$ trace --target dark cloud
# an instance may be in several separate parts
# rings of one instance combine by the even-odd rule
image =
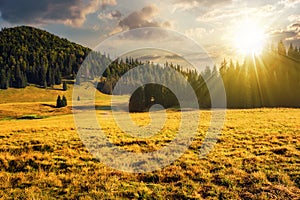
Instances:
[[[156,21],[154,18],[159,14],[159,8],[154,5],[149,5],[138,11],[135,11],[131,13],[127,16],[121,20],[119,21],[118,26],[110,33],[113,34],[118,33],[123,31],[135,29],[139,28],[154,27],[160,27],[169,28],[173,25],[171,23],[167,21],[163,22]],[[147,30],[146,29],[142,35],[141,34],[142,31],[136,32],[137,35],[135,35],[135,32],[130,32],[132,33],[129,33],[138,38],[140,37],[143,38],[149,38],[156,37],[156,35],[158,31],[156,30],[151,30]]]
[[[179,60],[183,58],[175,54],[172,55],[167,55],[164,57],[168,60]]]
[[[119,26],[122,27],[127,27],[130,29],[132,29],[144,27],[158,27],[161,25],[157,22],[152,20],[153,17],[158,14],[158,9],[157,7],[153,5],[150,5],[143,8],[139,11],[136,11],[130,14],[122,20],[119,22]]]
[[[300,34],[298,33],[297,33],[290,31],[282,31],[284,32],[279,32],[272,35],[273,42],[274,41],[278,41],[282,40],[286,42],[287,43],[291,43],[295,44],[300,45]]]
[[[117,11],[112,11],[111,14],[112,17],[115,18],[120,19],[122,17],[122,13],[120,11],[116,10]]]
[[[299,45],[300,45],[300,23],[296,23],[289,25],[286,29],[282,30],[274,31],[274,32],[270,34],[273,41],[277,41],[282,40],[287,42],[288,43],[293,43]]]
[[[85,20],[87,15],[95,12],[99,9],[109,5],[115,5],[117,1],[113,0],[54,0],[0,0],[0,11],[4,20],[14,24],[27,23],[31,24],[57,22],[62,23],[73,26],[78,26],[82,25]]]
[[[143,61],[152,61],[157,60],[162,58],[162,56],[156,55],[147,55],[139,57],[140,60]]]
[[[300,22],[298,23],[296,23],[289,26],[289,29],[292,30],[297,31],[295,32],[300,32]]]

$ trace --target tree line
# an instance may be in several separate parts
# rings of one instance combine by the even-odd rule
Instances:
[[[44,87],[48,87],[62,82],[62,77],[69,77],[73,79],[82,64],[85,70],[76,76],[76,84],[80,84],[85,81],[93,81],[98,90],[107,94],[131,94],[130,109],[134,111],[145,111],[155,104],[160,104],[167,108],[178,107],[180,99],[174,93],[186,96],[187,81],[192,86],[196,94],[200,108],[211,108],[211,93],[219,91],[219,86],[215,83],[218,78],[222,78],[226,90],[228,107],[235,108],[278,107],[300,107],[300,96],[299,92],[300,84],[300,48],[292,44],[287,48],[282,41],[268,49],[261,56],[248,56],[243,63],[234,62],[226,58],[219,66],[208,67],[203,71],[192,70],[172,63],[167,63],[159,65],[148,62],[143,62],[129,57],[112,61],[109,56],[91,50],[41,30],[30,27],[22,26],[22,27],[3,29],[0,33],[0,89],[5,89],[9,87],[24,88],[29,83]],[[142,78],[154,83],[158,81],[175,85],[175,92],[159,84],[141,85]],[[141,65],[146,65],[141,71],[122,77],[129,71]],[[123,77],[124,86],[118,91],[114,91],[116,84]],[[208,81],[212,85],[216,85],[213,91],[208,91],[207,84],[204,80]],[[141,86],[134,91],[130,90],[140,84]],[[184,76],[184,81],[179,77],[178,73]],[[100,80],[94,81],[100,76]]]
[[[299,57],[300,53],[299,48],[291,45],[287,50],[282,41],[280,41],[276,48],[271,48],[264,51],[260,56],[251,55],[247,56],[243,63],[234,62],[225,58],[219,66],[207,67],[204,71],[190,70],[178,65],[167,63],[163,66],[158,66],[149,62],[141,63],[140,61],[129,58],[115,60],[105,72],[102,79],[97,84],[98,89],[104,93],[108,94],[112,94],[116,84],[123,75],[129,70],[134,68],[139,65],[149,65],[144,70],[126,77],[123,81],[127,87],[122,87],[122,91],[114,91],[118,94],[129,94],[130,88],[139,84],[141,79],[149,79],[154,78],[153,82],[156,82],[155,77],[159,77],[163,69],[169,67],[181,73],[193,88],[197,96],[200,108],[211,108],[211,93],[218,92],[218,85],[215,83],[218,78],[222,78],[226,92],[227,98],[227,106],[230,108],[249,108],[272,107],[300,107],[300,95],[299,91],[300,85],[300,61]],[[160,104],[167,108],[179,106],[178,100],[173,93],[162,85],[154,84],[150,84],[139,87],[132,95],[130,104],[130,110],[135,111],[143,111],[148,110],[153,104]],[[177,86],[181,91],[185,91],[186,83],[182,82],[171,70],[168,72],[164,71],[163,74],[167,73],[166,81]],[[208,91],[207,82],[217,86],[212,91]],[[208,82],[203,81],[208,79]]]

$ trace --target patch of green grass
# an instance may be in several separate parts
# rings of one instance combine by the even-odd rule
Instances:
[[[4,118],[0,118],[0,120],[5,121],[7,121],[15,119],[14,117],[2,117]]]

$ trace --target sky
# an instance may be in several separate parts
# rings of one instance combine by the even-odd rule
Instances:
[[[72,41],[94,49],[99,43],[112,37],[116,34],[140,28],[156,27],[177,33],[192,40],[203,48],[209,57],[214,63],[218,63],[224,58],[234,58],[238,53],[238,49],[234,40],[236,33],[240,30],[255,24],[255,28],[260,29],[266,37],[263,41],[269,44],[272,40],[276,44],[279,40],[283,40],[287,46],[291,43],[300,46],[300,0],[190,0],[94,0],[0,0],[0,27],[12,27],[22,25],[28,25],[43,29]],[[168,35],[152,33],[147,32],[147,34],[134,34],[129,38],[133,41],[138,41],[141,46],[147,41],[158,42],[168,42],[170,49],[177,45],[183,45],[175,41],[171,41]],[[169,40],[160,40],[162,37],[169,38]],[[248,37],[251,43],[251,33]]]

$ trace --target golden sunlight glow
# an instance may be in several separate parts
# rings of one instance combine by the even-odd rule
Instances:
[[[266,41],[266,36],[263,27],[254,21],[249,20],[245,20],[235,26],[235,32],[233,38],[233,42],[235,46],[238,51],[238,53],[245,55],[252,54],[257,54],[255,55],[261,54],[262,51]]]

